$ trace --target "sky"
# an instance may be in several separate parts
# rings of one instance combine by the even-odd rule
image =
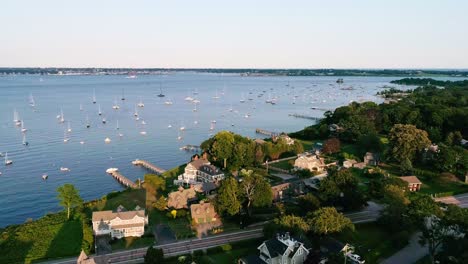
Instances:
[[[0,67],[153,67],[176,68],[463,68],[468,68],[468,0],[301,0],[164,0],[0,0]]]

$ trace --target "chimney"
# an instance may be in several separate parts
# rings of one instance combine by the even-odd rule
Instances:
[[[290,238],[290,233],[289,232],[285,232],[284,239],[285,240],[289,240]]]

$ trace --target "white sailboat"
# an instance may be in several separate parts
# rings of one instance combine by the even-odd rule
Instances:
[[[26,139],[26,134],[23,133],[23,139],[22,143],[24,146],[28,146],[29,144],[29,143]]]
[[[114,105],[111,107],[115,110],[117,110],[121,107],[117,104],[117,99],[114,99]]]
[[[164,104],[168,105],[172,105],[174,103],[169,99],[165,101]]]
[[[135,109],[134,116],[137,117],[138,117],[139,113],[138,115],[138,110],[136,106],[135,105]]]
[[[119,130],[120,129],[119,124],[119,120],[117,120],[116,129],[117,130]]]
[[[64,131],[64,140],[63,138],[64,143],[70,142],[68,141],[71,140],[67,137],[67,133],[68,132]]]
[[[15,108],[14,112],[14,116],[13,120],[16,126],[20,126],[22,122],[21,121],[18,113]]]
[[[140,95],[140,101],[137,106],[143,108],[145,106],[143,102],[142,103],[142,98]]]
[[[24,126],[24,122],[25,121],[21,122],[21,132],[23,133],[27,132],[27,130]]]
[[[63,109],[61,109],[61,112],[59,120],[60,123],[64,123],[65,119],[64,118]]]
[[[5,156],[5,162],[4,160],[5,165],[9,165],[13,164],[13,161],[8,159],[8,155],[6,151]]]
[[[67,132],[72,132],[71,126],[70,125],[70,121],[68,121]]]
[[[90,124],[88,114],[86,117],[86,128],[90,128]]]
[[[98,115],[101,116],[102,114],[101,108],[99,103],[98,108]]]
[[[218,94],[218,90],[216,90],[215,96],[211,97],[214,99],[219,99],[220,98]]]
[[[245,100],[244,95],[242,92],[240,102],[243,103],[245,103]]]
[[[32,94],[32,92],[29,97],[29,103],[31,107],[35,107],[35,103],[34,98]]]

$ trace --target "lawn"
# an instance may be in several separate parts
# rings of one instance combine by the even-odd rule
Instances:
[[[423,183],[423,184],[420,191],[421,193],[430,194],[435,194],[444,193],[452,195],[455,194],[463,193],[467,193],[468,191],[468,184],[458,182],[443,180],[428,180],[420,179]]]
[[[147,247],[154,244],[155,240],[154,237],[140,237],[142,238],[136,237],[124,237],[126,238],[118,239],[111,243],[112,251],[119,250],[131,249],[136,248]]]
[[[341,146],[341,152],[347,153],[352,155],[356,157],[357,159],[361,160],[363,159],[361,151],[359,150],[357,145],[356,144],[352,144],[342,143]]]
[[[366,260],[366,263],[378,263],[382,259],[392,255],[405,246],[405,245],[396,246],[391,243],[390,238],[394,235],[386,231],[381,227],[374,223],[356,225],[356,232],[346,231],[336,236],[337,239],[343,243],[348,243],[354,246],[357,254],[358,254]]]
[[[293,168],[293,165],[290,163],[293,162],[294,164],[294,159],[290,159],[292,160],[286,160],[278,162],[273,163],[269,163],[269,166],[278,168],[286,170],[289,170]]]
[[[177,239],[182,239],[192,237],[196,234],[194,232],[191,228],[191,224],[187,217],[181,217],[173,219],[166,216],[167,211],[159,211],[155,209],[149,213],[149,221],[152,226],[159,224],[167,224],[174,233]]]
[[[133,210],[138,204],[141,208],[145,208],[146,202],[146,189],[128,189],[120,192],[113,192],[109,194],[101,199],[87,203],[87,207],[93,211],[110,210],[116,210],[119,205],[123,206],[128,210]]]
[[[314,141],[304,140],[294,139],[297,141],[301,143],[303,147],[303,148],[305,151],[312,150],[314,148],[314,144],[317,142],[322,142],[320,141]]]
[[[82,234],[81,220],[73,220],[67,221],[65,213],[58,213],[45,216],[35,221],[19,225],[10,226],[1,230],[0,245],[0,263],[30,263],[37,260],[72,256],[76,256],[81,252]]]

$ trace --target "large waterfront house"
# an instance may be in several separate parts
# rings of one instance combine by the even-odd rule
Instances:
[[[93,231],[95,235],[111,235],[112,238],[120,238],[133,236],[134,237],[141,237],[144,233],[145,225],[149,224],[148,223],[148,218],[145,214],[145,210],[141,210],[127,211],[123,210],[113,211],[110,210],[106,211],[97,211],[92,214]]]
[[[191,187],[187,189],[184,189],[181,185],[178,190],[173,192],[169,193],[168,198],[167,207],[177,209],[188,208],[188,202],[196,198],[196,192],[194,187]]]
[[[295,169],[304,169],[309,170],[313,172],[322,172],[325,168],[326,170],[326,165],[323,158],[321,158],[317,155],[312,154],[305,152],[307,153],[300,154],[296,160],[295,159],[294,165]]]
[[[224,173],[220,169],[213,165],[205,158],[200,158],[196,157],[189,163],[186,166],[183,174],[178,176],[178,180],[174,180],[174,184],[194,184],[206,182],[217,182],[224,179]]]
[[[259,255],[253,255],[240,259],[238,263],[245,264],[261,264],[265,263],[272,264],[303,264],[305,261],[310,251],[305,247],[303,243],[296,240],[291,237],[288,232],[284,234],[279,234],[275,237],[262,243],[258,248],[259,252]]]

